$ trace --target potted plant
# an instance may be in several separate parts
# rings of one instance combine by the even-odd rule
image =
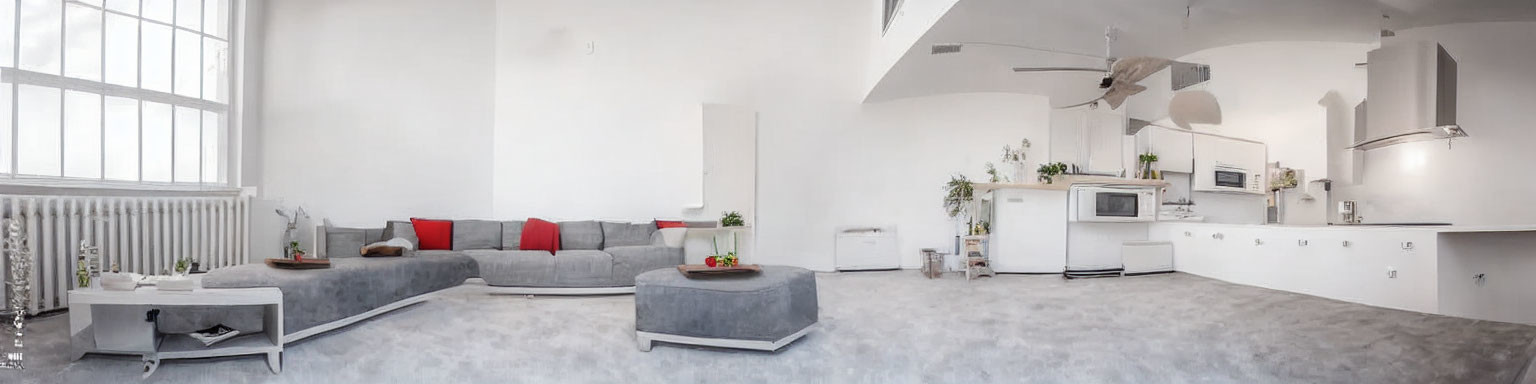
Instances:
[[[291,241],[289,244],[289,248],[290,256],[296,261],[302,261],[305,254],[305,251],[300,248],[298,241]]]
[[[1008,177],[999,174],[994,164],[988,161],[985,166],[985,171],[989,177],[989,182],[993,183],[1008,182],[1010,181]]]
[[[1054,180],[1054,177],[1062,174],[1066,172],[1067,168],[1066,164],[1059,162],[1053,163],[1041,164],[1037,171],[1039,182],[1046,184],[1052,184]]]
[[[728,212],[722,212],[722,216],[720,220],[720,225],[723,227],[738,227],[745,226],[745,221],[741,214],[737,211],[730,211]]]
[[[967,232],[971,232],[975,230],[975,222],[968,222],[972,218],[971,211],[973,209],[974,193],[974,185],[966,176],[957,174],[952,176],[950,181],[945,184],[946,195],[944,199],[944,206],[950,218],[956,218],[964,214],[967,220],[966,224]]]
[[[174,271],[176,275],[183,275],[187,274],[192,263],[192,259],[189,257],[184,257],[177,260],[174,265]]]
[[[1138,162],[1140,165],[1138,168],[1138,178],[1145,179],[1157,179],[1154,169],[1153,164],[1158,161],[1158,157],[1155,153],[1148,153],[1140,154],[1138,157]]]

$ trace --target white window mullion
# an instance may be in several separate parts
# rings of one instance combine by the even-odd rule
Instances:
[[[19,88],[14,82],[11,86],[11,143],[10,154],[11,158],[10,167],[10,177],[14,179],[19,170],[19,107]],[[20,51],[21,43],[20,34],[21,26],[20,19],[22,2],[18,0],[15,3],[16,8],[14,14],[16,18],[15,25],[13,32],[13,49],[12,68],[18,68],[20,61]]]
[[[138,41],[136,45],[137,51],[137,78],[135,82],[135,87],[143,88],[143,78],[144,66],[143,61],[144,39],[144,33],[143,22],[146,20],[142,18],[143,10],[143,0],[138,1],[139,8],[138,15],[134,15],[135,19],[139,21],[136,25],[139,37]],[[138,127],[137,131],[138,137],[138,178],[140,183],[144,182],[144,100],[137,100],[138,112],[137,116],[138,122]]]
[[[179,9],[178,1],[172,0],[171,12],[170,55],[170,93],[175,94],[179,84],[177,63],[178,33],[177,29],[178,25]],[[178,131],[178,122],[177,107],[173,104],[170,108],[170,150],[171,154],[170,169],[170,182],[177,182],[177,145],[176,135]]]
[[[66,91],[60,87],[59,92],[59,164],[59,173],[55,176],[64,177],[66,173],[67,152],[65,147],[68,140],[67,133],[67,112]],[[68,48],[68,8],[62,1],[60,5],[59,50],[59,75],[63,75],[67,72],[66,55]]]
[[[99,165],[100,173],[99,179],[103,181],[107,179],[107,171],[106,167],[108,156],[107,149],[107,125],[108,115],[106,107],[106,95],[99,95],[100,104],[99,108],[100,112],[100,139],[99,143],[100,159]],[[107,29],[105,8],[101,16],[101,44],[99,45],[100,71],[100,78],[103,84],[107,82],[107,77],[106,73],[107,65],[107,53],[106,49],[107,43]]]

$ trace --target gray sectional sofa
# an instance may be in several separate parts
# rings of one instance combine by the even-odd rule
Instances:
[[[317,248],[333,263],[330,269],[304,270],[275,269],[256,263],[214,270],[202,279],[205,288],[279,287],[284,295],[284,342],[292,342],[424,300],[425,294],[463,284],[468,278],[479,277],[499,292],[519,294],[609,294],[634,292],[635,277],[644,272],[684,264],[683,248],[662,246],[654,223],[637,224],[588,221],[560,222],[561,250],[556,253],[519,250],[523,221],[455,220],[451,250],[428,250],[397,257],[361,258],[358,251],[366,244],[398,237],[420,244],[409,221],[391,221],[383,228],[350,228],[322,227],[317,230]],[[185,333],[222,323],[243,331],[259,329],[261,311],[214,311],[207,308],[163,307],[158,327],[164,333]]]
[[[418,251],[417,255],[463,255],[473,259],[478,268],[475,275],[494,287],[525,288],[502,290],[511,293],[617,293],[632,292],[635,276],[649,270],[672,267],[683,263],[683,248],[660,245],[655,223],[624,223],[589,221],[559,222],[561,245],[559,252],[519,250],[524,221],[454,220],[452,250]],[[325,256],[330,258],[355,257],[361,247],[367,243],[401,237],[419,244],[410,223],[405,221],[391,221],[383,229],[349,228],[327,228],[323,229]]]

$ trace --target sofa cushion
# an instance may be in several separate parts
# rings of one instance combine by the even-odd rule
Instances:
[[[502,234],[501,223],[497,221],[479,220],[454,220],[453,224],[452,239],[452,250],[484,249],[499,249],[502,245]]]
[[[366,230],[361,228],[349,228],[326,226],[324,230],[325,232],[325,242],[324,257],[331,258],[360,257],[363,246],[369,243]]]
[[[417,234],[419,242],[416,247],[420,250],[447,250],[452,249],[452,242],[453,222],[446,220],[432,220],[413,218],[411,220],[414,232]]]
[[[408,221],[388,221],[379,240],[386,241],[396,238],[402,238],[411,242],[414,247],[419,247],[419,242],[414,230],[413,225]]]
[[[602,227],[597,221],[568,221],[559,223],[560,239],[560,249],[577,250],[597,250],[602,249],[603,243],[603,236]]]
[[[614,257],[605,252],[596,250],[561,250],[554,255],[556,281],[563,286],[617,286],[626,284],[616,284],[611,281],[614,265]]]
[[[520,250],[540,250],[552,253],[559,251],[561,247],[560,230],[557,224],[539,219],[531,218],[526,221],[520,238],[519,247]]]
[[[472,250],[463,252],[477,261],[479,276],[490,286],[555,287],[559,286],[555,273],[555,256],[546,251],[497,250]]]
[[[505,221],[501,223],[501,237],[502,241],[501,250],[521,250],[520,243],[525,221]]]
[[[640,223],[636,224],[612,222],[602,222],[603,244],[604,249],[619,246],[626,246],[649,245],[651,241],[652,234],[657,231],[656,223]]]
[[[684,249],[679,247],[651,246],[626,246],[610,247],[604,250],[613,257],[613,281],[620,285],[633,285],[636,276],[644,272],[657,269],[671,268],[684,263]]]

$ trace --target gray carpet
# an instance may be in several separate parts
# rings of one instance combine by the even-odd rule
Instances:
[[[486,295],[481,285],[465,285],[440,292],[428,302],[288,346],[283,374],[270,374],[262,357],[166,361],[150,382],[391,383],[444,382],[504,383],[723,382],[778,383],[798,382],[959,383],[996,382],[1126,382],[1509,383],[1535,354],[1536,327],[1444,317],[1370,307],[1222,282],[1184,274],[1070,281],[1051,276],[1004,276],[968,283],[954,276],[930,281],[911,271],[819,274],[821,313],[819,329],[777,353],[704,349],[662,344],[650,353],[639,352],[632,339],[633,299],[629,296],[569,298]],[[138,381],[138,358],[92,355],[74,363],[66,360],[66,315],[34,321],[23,383],[94,383]],[[0,382],[16,383],[17,373],[0,371]]]

